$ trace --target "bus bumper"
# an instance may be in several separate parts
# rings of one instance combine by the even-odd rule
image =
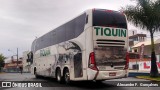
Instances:
[[[91,68],[88,72],[88,80],[106,80],[111,79],[124,78],[128,77],[128,70],[124,70],[112,71],[99,71],[91,70]]]

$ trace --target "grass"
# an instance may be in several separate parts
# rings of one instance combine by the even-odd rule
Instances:
[[[137,78],[150,80],[155,81],[160,81],[160,76],[156,77],[144,76],[136,76]]]

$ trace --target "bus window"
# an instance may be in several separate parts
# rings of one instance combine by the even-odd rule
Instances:
[[[127,27],[125,15],[122,14],[115,11],[111,11],[107,12],[106,10],[94,10],[93,13],[93,26],[101,26],[112,27],[123,28],[127,29]]]
[[[123,46],[108,46],[106,47],[98,47],[94,49],[95,51],[95,58],[97,66],[109,66],[112,61],[115,65],[125,65],[125,60],[126,62],[124,55],[125,57],[126,51],[126,49],[125,51]]]

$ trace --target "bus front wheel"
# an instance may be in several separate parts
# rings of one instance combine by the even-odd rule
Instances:
[[[34,69],[34,74],[37,79],[41,77],[37,74],[36,66]]]

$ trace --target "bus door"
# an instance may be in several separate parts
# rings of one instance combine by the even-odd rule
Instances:
[[[72,68],[71,69],[73,73],[73,77],[76,78],[84,77],[83,76],[83,70],[82,57],[82,51],[80,47],[78,46],[79,45],[73,42],[70,42],[69,46],[68,44],[68,49],[71,54],[72,52],[72,61],[71,66]]]
[[[74,63],[73,61],[74,65],[74,77],[76,78],[84,76],[83,75],[82,62],[82,53],[80,52],[76,54],[75,54],[73,58]]]

